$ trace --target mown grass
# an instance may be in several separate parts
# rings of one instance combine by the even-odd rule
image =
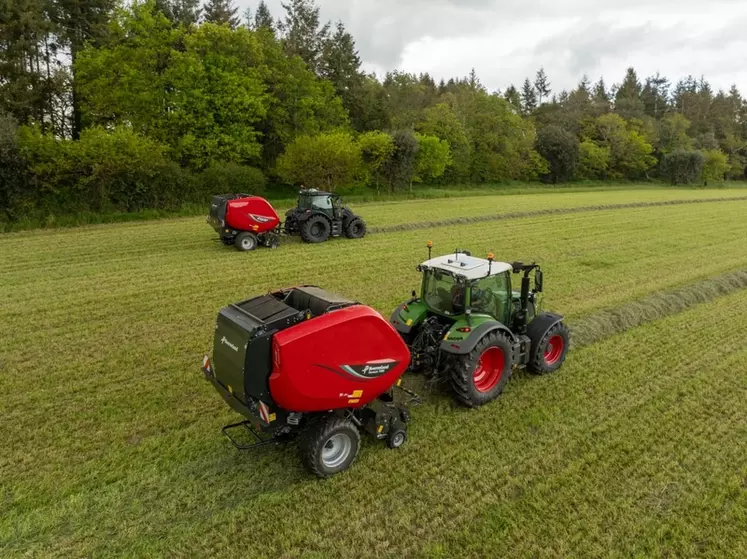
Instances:
[[[666,555],[744,556],[744,491],[747,468],[737,442],[744,438],[746,298],[740,293],[574,352],[563,373],[542,379],[518,374],[499,403],[471,413],[454,408],[448,396],[435,396],[416,410],[407,447],[395,454],[368,440],[354,469],[325,483],[304,475],[290,446],[242,455],[219,436],[219,427],[235,418],[199,375],[199,359],[209,347],[214,316],[220,306],[268,289],[301,282],[318,283],[362,300],[387,313],[417,285],[416,263],[425,258],[424,242],[429,236],[444,253],[457,245],[509,259],[538,259],[546,271],[547,305],[575,320],[663,289],[670,289],[747,266],[747,202],[595,212],[371,236],[361,241],[333,241],[315,248],[289,241],[279,250],[242,254],[215,242],[204,220],[190,219],[8,235],[0,238],[0,379],[3,452],[0,456],[0,556],[48,556],[178,556],[317,557]],[[658,515],[648,504],[670,485],[677,489]],[[698,425],[689,429],[680,408]],[[402,222],[411,210],[403,203]]]

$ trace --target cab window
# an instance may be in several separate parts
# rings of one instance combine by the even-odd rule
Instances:
[[[473,283],[471,294],[471,308],[473,313],[489,314],[504,324],[508,322],[510,315],[510,279],[509,272],[480,279]]]
[[[317,196],[312,199],[312,206],[317,209],[323,210],[323,211],[327,210],[331,210],[333,206],[332,203],[332,197],[328,196]]]

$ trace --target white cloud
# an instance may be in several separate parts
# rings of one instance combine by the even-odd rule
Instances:
[[[511,83],[518,85],[541,66],[545,67],[555,91],[573,87],[586,72],[593,81],[602,75],[609,84],[620,81],[627,67],[634,66],[642,78],[658,71],[675,81],[690,74],[696,76],[705,75],[715,89],[728,87],[734,82],[747,94],[747,36],[743,31],[747,26],[747,2],[739,0],[561,0],[317,0],[323,19],[342,20],[355,38],[366,69],[381,72],[397,69],[418,73],[429,72],[437,79],[466,76],[473,66],[488,89],[503,89]],[[276,18],[282,15],[281,0],[269,0],[268,4]],[[239,0],[240,7],[255,6],[258,0]]]

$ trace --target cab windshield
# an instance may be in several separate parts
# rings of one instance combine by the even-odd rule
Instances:
[[[427,306],[437,312],[449,315],[456,315],[465,312],[465,284],[463,279],[455,277],[449,273],[436,269],[424,270],[424,300]]]
[[[299,198],[299,208],[304,209],[316,209],[324,211],[332,209],[333,205],[332,196],[316,195],[304,195]]]

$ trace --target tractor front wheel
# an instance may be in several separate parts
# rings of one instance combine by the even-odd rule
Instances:
[[[359,452],[361,439],[360,434],[353,422],[347,419],[330,416],[311,424],[304,432],[299,442],[299,448],[301,460],[306,468],[312,473],[320,477],[328,477],[348,469],[355,460]]]
[[[252,233],[248,232],[243,232],[238,234],[235,240],[235,246],[238,250],[243,251],[250,251],[255,250],[258,244],[258,239],[256,235]]]
[[[569,330],[561,321],[548,331],[543,337],[538,346],[534,358],[527,368],[531,372],[537,374],[548,374],[556,371],[561,367],[565,360],[569,345]]]
[[[499,331],[493,331],[482,338],[471,352],[465,355],[454,356],[451,366],[450,376],[452,388],[458,401],[470,407],[479,407],[496,399],[502,392],[510,377],[513,367],[513,358],[511,344],[506,335]]]
[[[319,243],[327,241],[331,232],[331,224],[323,215],[316,215],[311,217],[302,224],[301,229],[301,235],[303,240],[308,243]]]
[[[354,217],[348,224],[345,230],[346,237],[353,239],[358,239],[364,237],[366,233],[366,225],[364,221],[358,217]]]

